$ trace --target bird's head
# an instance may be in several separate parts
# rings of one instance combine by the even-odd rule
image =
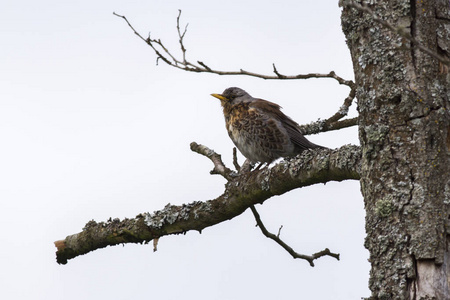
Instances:
[[[232,105],[245,102],[250,102],[254,99],[245,91],[237,87],[232,87],[225,89],[223,93],[221,94],[211,94],[213,97],[218,98],[221,102],[222,106],[228,104]]]

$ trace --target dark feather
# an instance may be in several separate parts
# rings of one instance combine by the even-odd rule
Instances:
[[[311,148],[326,148],[315,144],[306,139],[300,131],[299,129],[299,125],[289,117],[281,111],[281,106],[275,103],[262,99],[254,99],[256,100],[249,105],[262,111],[267,114],[271,115],[279,121],[280,121],[283,126],[286,130],[291,140],[296,148],[296,152],[301,152],[304,150]]]
[[[295,155],[309,148],[324,148],[308,141],[302,134],[299,129],[299,125],[281,111],[281,107],[277,104],[266,100],[253,98],[246,92],[240,88],[232,87],[227,89],[221,94],[211,94],[216,98],[220,99],[223,110],[227,130],[230,137],[236,146],[244,156],[253,162],[270,163],[280,157],[287,157]]]

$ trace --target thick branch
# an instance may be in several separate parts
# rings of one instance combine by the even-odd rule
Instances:
[[[191,230],[201,231],[205,228],[233,218],[239,215],[252,205],[263,202],[275,195],[280,195],[297,188],[330,181],[340,181],[350,179],[359,180],[361,152],[358,146],[347,145],[335,150],[326,149],[305,151],[298,157],[282,161],[273,167],[244,174],[233,179],[227,183],[224,193],[215,199],[203,202],[199,201],[178,206],[168,204],[164,209],[152,213],[143,213],[132,219],[121,220],[116,219],[98,223],[94,221],[89,221],[80,233],[68,236],[63,240],[55,241],[57,262],[64,265],[68,260],[83,254],[108,246],[127,243],[147,243],[153,239],[172,234],[179,234]]]
[[[293,250],[292,248],[279,238],[281,227],[277,235],[270,233],[266,228],[261,219],[259,214],[254,206],[249,206],[254,216],[258,226],[266,237],[272,239],[282,247],[295,259],[303,259],[307,260],[310,264],[310,266],[314,267],[314,260],[323,256],[330,256],[335,258],[339,261],[339,254],[333,253],[327,248],[323,250],[312,255],[308,255],[300,254]]]

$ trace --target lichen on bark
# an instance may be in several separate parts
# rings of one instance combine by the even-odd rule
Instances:
[[[225,186],[223,194],[212,200],[202,201],[195,201],[189,204],[175,205],[167,204],[163,209],[150,213],[142,213],[134,218],[121,220],[117,219],[111,219],[105,222],[99,222],[91,221],[86,224],[82,232],[68,236],[63,240],[56,241],[57,253],[57,263],[66,264],[68,260],[73,258],[104,247],[127,243],[147,243],[163,236],[184,233],[191,230],[201,231],[205,228],[236,217],[255,204],[263,202],[275,195],[280,195],[293,189],[319,183],[352,179],[359,180],[359,175],[361,154],[359,146],[346,145],[338,149],[333,150],[327,149],[304,151],[300,156],[282,161],[273,167],[232,176]]]
[[[369,286],[372,291],[372,299],[431,299],[440,295],[449,295],[449,286],[433,282],[429,285],[438,288],[427,288],[429,278],[436,280],[437,276],[425,277],[425,268],[416,268],[424,261],[433,261],[434,274],[445,274],[443,264],[448,258],[447,242],[448,234],[446,228],[449,214],[448,191],[450,169],[449,152],[447,141],[449,133],[449,90],[450,82],[447,68],[443,67],[441,62],[420,51],[412,43],[374,21],[373,15],[344,6],[342,17],[342,25],[353,60],[359,116],[359,134],[362,148],[361,187],[366,209],[366,247],[370,253],[371,270]],[[414,38],[432,50],[449,56],[448,42],[442,42],[450,17],[448,4],[443,6],[444,1],[364,1],[377,17],[410,31]]]

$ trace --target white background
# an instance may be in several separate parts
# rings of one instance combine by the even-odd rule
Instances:
[[[174,54],[180,55],[176,26],[177,9],[182,9],[182,24],[189,23],[185,41],[189,61],[201,60],[213,68],[224,70],[245,70],[271,75],[273,62],[281,73],[290,75],[334,71],[343,78],[353,79],[351,60],[340,25],[340,11],[336,1],[172,1],[17,1],[1,3],[0,34],[0,222],[2,231],[0,242],[0,299],[9,299],[231,299],[359,299],[370,294],[367,287],[369,267],[368,254],[364,247],[364,209],[358,181],[331,183],[296,190],[256,206],[268,229],[275,232],[283,225],[281,237],[300,253],[310,254],[328,248],[341,254],[341,262],[327,256],[317,260],[314,269],[305,261],[292,259],[288,253],[262,235],[249,210],[234,219],[204,230],[202,234],[196,232],[160,238],[158,252],[152,253],[152,245],[131,245],[108,247],[74,259],[64,266],[56,264],[54,242],[80,231],[89,220],[104,221],[110,218],[135,217],[138,213],[161,209],[168,203],[179,204],[216,198],[222,193],[225,181],[222,177],[208,175],[213,165],[206,158],[190,151],[189,144],[193,141],[204,144],[222,154],[225,163],[231,168],[232,143],[227,136],[219,101],[209,95],[231,86],[241,87],[254,96],[276,102],[282,106],[285,113],[301,124],[329,117],[338,110],[350,90],[331,79],[314,79],[299,81],[269,81],[241,76],[188,73],[157,62],[155,55],[147,45],[135,36],[123,20],[113,15],[113,11],[125,15],[142,35],[161,39]],[[358,144],[357,127],[308,137],[313,142],[333,148],[349,143]]]

